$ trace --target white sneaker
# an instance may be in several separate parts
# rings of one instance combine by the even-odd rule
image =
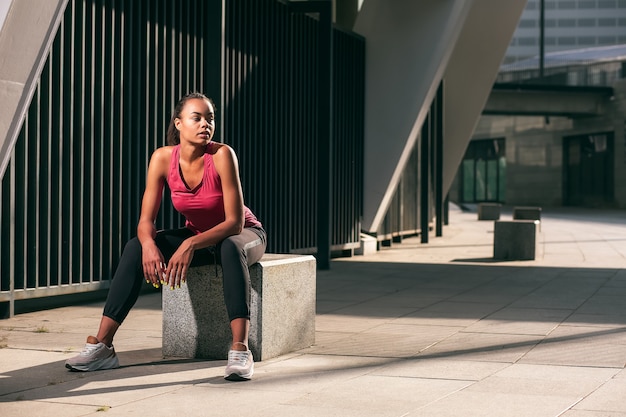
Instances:
[[[225,379],[232,381],[240,381],[249,380],[252,376],[254,372],[254,364],[252,352],[249,350],[244,351],[230,350],[228,354],[228,363],[225,369]]]
[[[80,354],[67,360],[64,367],[74,371],[91,371],[118,368],[119,366],[119,362],[113,346],[107,347],[104,343],[98,342],[96,338],[92,336],[89,336],[83,350]]]

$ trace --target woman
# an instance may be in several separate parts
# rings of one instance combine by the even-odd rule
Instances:
[[[119,364],[113,346],[113,337],[137,299],[143,278],[157,288],[161,285],[174,289],[184,283],[189,265],[206,264],[214,260],[210,252],[213,248],[224,274],[224,295],[232,333],[232,339],[225,376],[228,380],[248,380],[253,374],[253,357],[248,348],[249,318],[249,266],[261,259],[266,247],[266,233],[253,213],[244,205],[236,155],[229,146],[211,141],[215,131],[215,112],[213,102],[202,94],[192,93],[182,98],[176,107],[168,129],[168,145],[157,149],[151,156],[136,237],[127,243],[112,281],[97,336],[89,336],[84,349],[79,355],[66,361],[66,367],[72,370],[85,371],[116,368]],[[184,228],[156,232],[155,223],[166,181],[170,189],[173,206],[187,219]]]

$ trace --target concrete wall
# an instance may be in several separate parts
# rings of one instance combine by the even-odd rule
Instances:
[[[13,0],[0,0],[0,33],[2,30],[2,28],[7,14],[11,5],[12,1]]]
[[[384,218],[440,82],[445,79],[444,113],[444,193],[449,188],[486,100],[526,0],[401,0],[365,0],[357,17],[354,30],[366,38],[366,84],[364,182],[365,186],[363,230],[374,233]]]
[[[445,88],[444,103],[444,156],[443,189],[445,194],[450,188],[486,102],[515,29],[526,4],[526,0],[475,0],[471,8],[447,66],[444,77]]]
[[[0,104],[0,177],[2,177],[10,158],[11,152],[35,88],[57,28],[68,0],[21,0],[12,2],[0,32],[0,96],[3,100]]]

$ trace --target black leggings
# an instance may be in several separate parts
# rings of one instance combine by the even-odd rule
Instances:
[[[240,234],[231,236],[225,239],[214,248],[196,250],[190,266],[207,265],[217,262],[221,264],[223,273],[224,299],[230,321],[237,318],[250,318],[249,302],[250,298],[250,279],[248,267],[260,260],[266,250],[266,233],[261,227],[250,227],[243,230]],[[135,237],[126,244],[111,283],[103,314],[118,323],[122,323],[137,300],[144,281],[142,263],[142,248],[139,240]],[[167,263],[182,242],[194,234],[188,228],[161,231],[157,233],[155,240]]]

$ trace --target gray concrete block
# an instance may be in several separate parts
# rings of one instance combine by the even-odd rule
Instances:
[[[354,250],[354,255],[366,255],[375,254],[377,251],[377,240],[375,237],[362,233],[360,235],[360,247]]]
[[[496,221],[494,227],[494,258],[501,260],[533,260],[539,257],[539,226],[540,222],[536,220],[516,220],[512,221]]]
[[[273,254],[266,254],[259,263],[250,266],[251,292],[250,306],[251,312],[249,344],[255,360],[264,360],[313,345],[315,340],[316,266],[316,261],[313,256]],[[190,268],[186,284],[174,290],[163,288],[163,334],[162,347],[164,356],[226,359],[231,341],[231,333],[223,297],[222,272],[219,264]]]
[[[478,220],[499,220],[500,216],[501,208],[501,204],[497,203],[479,203],[477,208]]]
[[[513,207],[513,220],[536,220],[541,221],[541,211],[542,211],[541,207]]]

